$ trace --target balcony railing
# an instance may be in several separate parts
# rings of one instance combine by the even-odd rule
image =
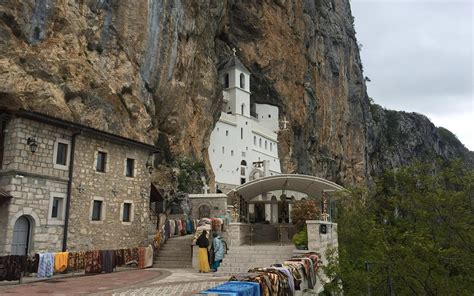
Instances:
[[[235,115],[233,114],[229,114],[222,112],[221,111],[221,115],[219,120],[227,123],[235,125],[237,124],[237,120]]]

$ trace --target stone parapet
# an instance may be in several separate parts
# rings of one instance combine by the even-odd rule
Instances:
[[[244,223],[234,222],[229,224],[229,233],[230,243],[231,247],[244,245],[245,244],[249,244],[250,242],[251,225]]]

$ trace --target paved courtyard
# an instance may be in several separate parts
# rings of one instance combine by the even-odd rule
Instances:
[[[0,295],[53,295],[57,296],[64,295],[115,295],[119,296],[124,295],[172,295],[179,296],[190,295],[211,287],[226,281],[229,277],[216,277],[213,273],[201,274],[195,270],[187,269],[165,269],[152,268],[144,270],[134,270],[87,276],[66,277],[17,285],[13,284],[0,287]]]

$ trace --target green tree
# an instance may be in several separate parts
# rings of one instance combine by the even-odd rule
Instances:
[[[337,294],[342,287],[345,295],[359,295],[363,294],[380,295],[472,295],[474,288],[474,171],[465,167],[459,162],[453,162],[438,171],[429,165],[417,164],[387,173],[377,180],[375,188],[371,190],[354,189],[341,200],[338,219],[339,255],[330,254],[330,263],[323,269],[334,282],[325,286],[327,293]]]

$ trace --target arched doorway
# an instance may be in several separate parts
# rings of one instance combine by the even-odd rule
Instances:
[[[210,218],[210,212],[211,210],[209,206],[207,205],[201,205],[199,208],[199,219],[204,218]]]
[[[11,255],[24,255],[28,254],[29,248],[30,238],[32,230],[32,226],[31,219],[24,215],[19,217],[15,223],[13,231],[13,237]]]

